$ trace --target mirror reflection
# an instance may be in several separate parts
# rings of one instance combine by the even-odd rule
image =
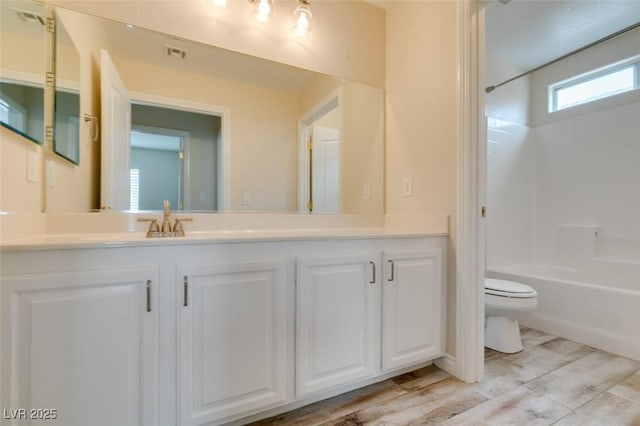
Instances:
[[[163,199],[170,199],[174,209],[215,211],[293,212],[364,214],[383,212],[383,93],[381,89],[341,80],[324,75],[131,26],[78,13],[72,21],[79,25],[81,18],[92,22],[83,25],[84,42],[80,50],[87,49],[100,62],[101,136],[100,208],[110,210],[161,209]],[[310,138],[322,142],[310,145]],[[88,28],[97,33],[86,35]]]
[[[217,116],[151,106],[132,104],[130,143],[130,210],[162,210],[164,199],[169,200],[175,210],[217,210],[218,161],[216,147],[220,135],[221,121]]]
[[[0,43],[0,121],[1,125],[13,131],[38,144],[42,144],[44,137],[44,92],[43,88],[44,76],[44,27],[45,23],[44,8],[41,4],[37,4],[25,1],[3,0],[0,4],[0,22],[1,26]]]
[[[80,63],[79,54],[66,30],[63,22],[56,15],[56,76],[55,109],[54,141],[53,148],[55,153],[75,164],[80,162],[80,119],[79,77]]]

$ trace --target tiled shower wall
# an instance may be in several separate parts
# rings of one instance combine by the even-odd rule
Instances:
[[[534,250],[536,174],[535,166],[536,146],[531,129],[524,125],[488,117],[487,122],[487,248],[487,266],[490,267],[531,262],[534,258]]]
[[[635,103],[536,128],[536,141],[536,260],[546,263],[553,262],[565,254],[558,252],[560,247],[571,249],[571,241],[559,241],[557,225],[578,225],[595,228],[596,233],[593,257],[640,262],[640,103]],[[585,247],[576,247],[577,252]]]
[[[489,213],[487,221],[487,263],[489,267],[520,263],[535,262],[561,264],[580,261],[580,255],[623,262],[640,262],[640,103],[634,103],[535,128],[493,119],[488,119],[487,202]]]

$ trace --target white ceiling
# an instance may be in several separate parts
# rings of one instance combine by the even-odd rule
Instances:
[[[640,21],[640,0],[512,0],[504,5],[495,0],[489,3],[486,10],[486,47],[488,56],[499,58],[523,70],[529,70]]]

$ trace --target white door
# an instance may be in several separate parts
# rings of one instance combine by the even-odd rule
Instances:
[[[383,292],[383,353],[382,357],[384,370],[395,369],[431,359],[443,354],[443,324],[444,288],[442,270],[442,256],[440,248],[414,252],[388,252],[383,254],[383,263],[384,271],[382,280]]]
[[[178,372],[180,387],[179,415],[181,425],[199,425],[282,402],[286,399],[286,279],[284,262],[191,265],[179,267],[178,276],[180,281],[178,298],[181,303],[179,315],[179,338],[180,358]]]
[[[137,269],[67,273],[57,273],[17,276],[2,279],[2,407],[44,409],[55,409],[55,418],[42,422],[48,425],[74,426],[157,425],[157,347],[158,317],[156,304],[158,276],[155,269]]]
[[[101,153],[101,209],[110,210],[128,210],[130,206],[130,163],[129,159],[131,116],[131,102],[124,84],[108,52],[104,48],[101,52],[101,106],[102,122]]]
[[[335,258],[297,259],[298,274],[297,287],[298,308],[297,313],[296,395],[302,396],[337,385],[372,376],[379,371],[380,317],[379,278],[375,268],[376,256],[372,255],[349,255]]]
[[[339,134],[339,129],[317,125],[313,125],[312,130],[313,139],[312,160],[312,174],[311,178],[312,186],[312,200],[313,212],[318,213],[339,213],[340,193]]]

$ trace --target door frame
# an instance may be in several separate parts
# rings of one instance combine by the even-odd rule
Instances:
[[[343,90],[340,86],[329,94],[303,114],[298,120],[298,208],[298,212],[303,213],[310,213],[307,207],[307,203],[310,199],[310,185],[311,161],[307,147],[309,129],[315,120],[322,116],[334,108],[342,108],[343,102]],[[339,150],[339,159],[340,165],[338,173],[340,185],[339,188],[339,194],[341,194],[342,162],[342,143],[340,143]],[[343,112],[339,109],[339,121],[338,128],[340,141],[342,139],[343,129]],[[341,195],[339,195],[338,205],[340,210],[341,200]]]
[[[230,135],[231,113],[230,108],[217,105],[194,102],[181,99],[167,97],[146,93],[129,91],[132,104],[159,107],[216,116],[221,120],[220,138],[217,151],[218,152],[217,189],[217,210],[227,210],[231,205],[231,156]]]
[[[457,201],[455,227],[455,250],[456,254],[455,277],[456,294],[455,305],[455,357],[448,355],[438,360],[436,364],[465,382],[471,383],[481,381],[484,371],[484,288],[486,239],[485,230],[485,220],[482,216],[482,208],[485,204],[486,180],[486,127],[484,115],[485,57],[484,45],[485,35],[485,4],[480,0],[458,0],[458,103]]]

